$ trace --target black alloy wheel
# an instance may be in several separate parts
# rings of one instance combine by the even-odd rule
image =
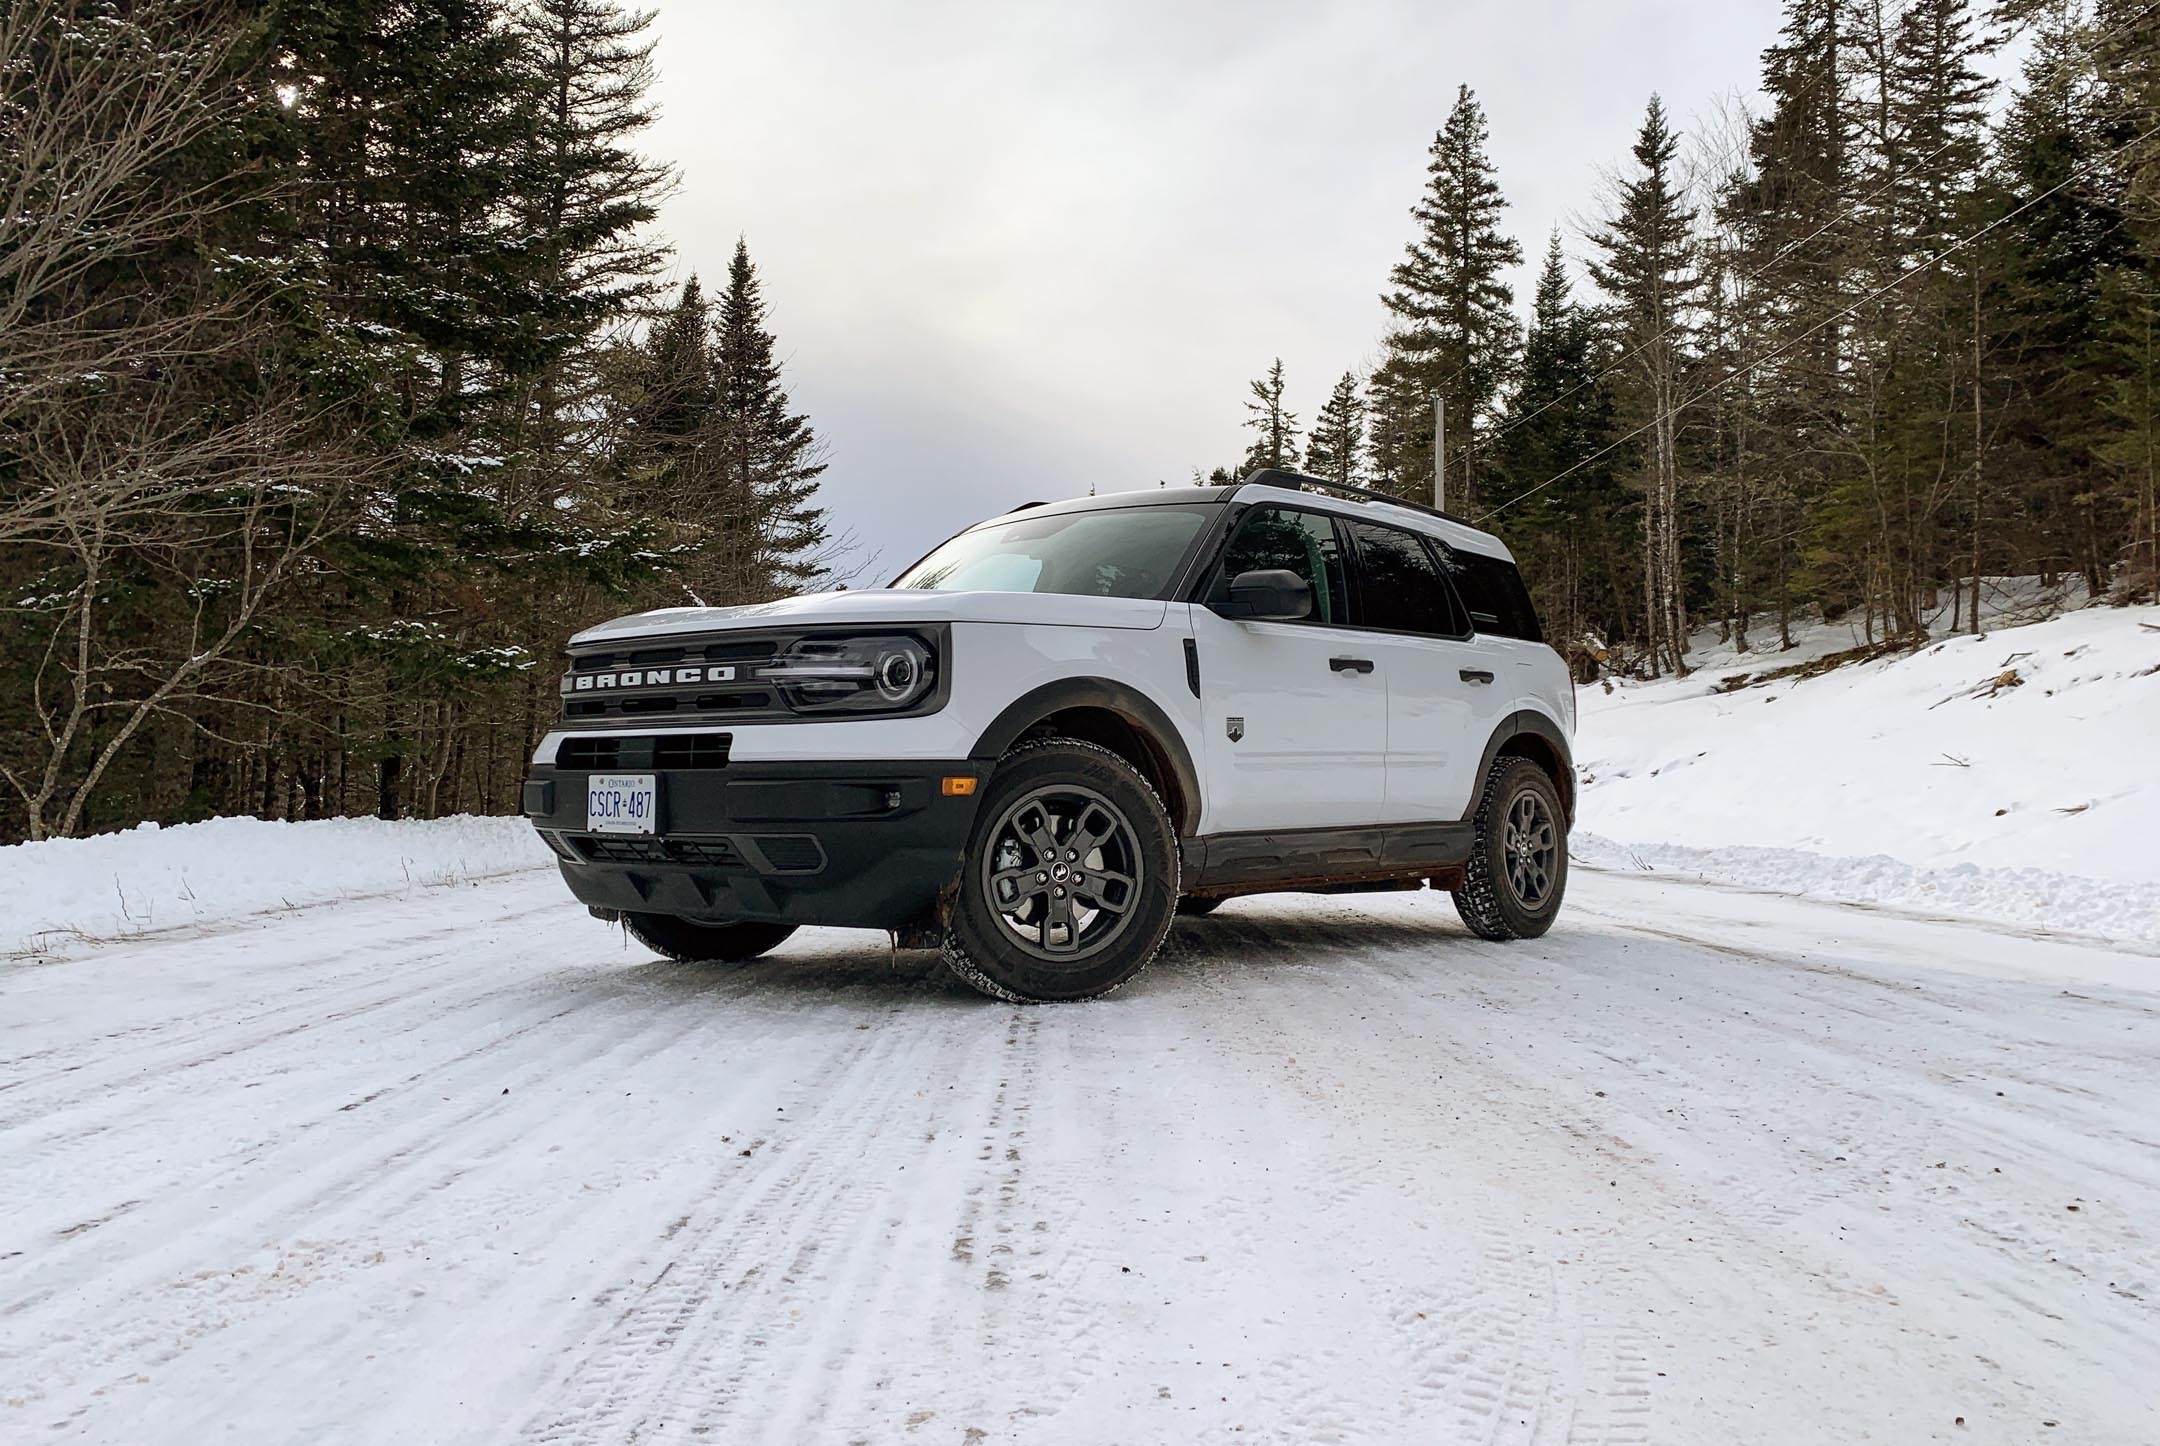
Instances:
[[[1111,946],[1132,924],[1142,862],[1132,826],[1115,804],[1091,787],[1063,782],[1035,788],[1007,807],[990,831],[990,847],[981,853],[980,882],[1009,941],[1036,958],[1055,963],[1088,958]]]
[[[1452,895],[1462,921],[1478,936],[1495,941],[1535,938],[1549,931],[1564,898],[1568,863],[1565,812],[1556,783],[1533,761],[1522,757],[1502,756],[1489,771],[1474,819],[1474,839],[1461,886]]]
[[[970,844],[945,944],[946,961],[962,978],[988,993],[1017,1002],[1085,999],[1106,993],[1131,979],[1152,958],[1169,926],[1177,898],[1177,850],[1174,830],[1154,790],[1128,762],[1106,749],[1079,740],[1054,738],[1024,744],[1006,756],[989,782]]]
[[[1524,789],[1510,802],[1503,832],[1503,842],[1508,882],[1516,902],[1526,909],[1537,910],[1556,887],[1559,831],[1545,798],[1535,789]]]

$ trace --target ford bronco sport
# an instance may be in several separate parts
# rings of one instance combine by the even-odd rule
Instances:
[[[1493,941],[1542,935],[1562,903],[1572,805],[1573,688],[1504,545],[1445,513],[1282,471],[1260,470],[1234,486],[1159,489],[1029,506],[960,532],[882,589],[825,592],[746,607],[664,609],[610,621],[571,638],[560,722],[539,744],[522,800],[576,897],[663,955],[682,960],[748,960],[806,924],[887,928],[906,941],[937,939],[952,970],[993,996],[1020,1001],[1087,999],[1118,987],[1145,967],[1178,914],[1203,915],[1226,897],[1259,892],[1446,888],[1471,931]]]

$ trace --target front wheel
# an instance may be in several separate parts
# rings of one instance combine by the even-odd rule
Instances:
[[[994,997],[1016,1002],[1080,1000],[1104,995],[1136,976],[1156,953],[1171,923],[1178,897],[1178,857],[1174,830],[1155,791],[1127,761],[1093,743],[1058,737],[1024,745],[1006,756],[989,782],[963,866],[943,952],[947,965],[964,980]]]
[[[668,915],[626,912],[622,920],[629,933],[641,943],[666,958],[680,962],[744,962],[769,952],[796,932],[795,925],[750,921],[708,924]]]
[[[1567,857],[1565,814],[1556,785],[1546,773],[1529,759],[1505,756],[1497,760],[1486,781],[1475,818],[1473,850],[1465,866],[1463,886],[1452,894],[1460,918],[1479,937],[1494,941],[1536,938],[1548,931],[1560,908],[1566,885]]]

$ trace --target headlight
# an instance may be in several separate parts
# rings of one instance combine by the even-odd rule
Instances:
[[[935,683],[935,660],[931,650],[916,638],[904,635],[851,638],[807,638],[796,641],[778,658],[757,668],[757,677],[778,686],[789,705],[800,711],[880,712],[902,710],[924,699]]]

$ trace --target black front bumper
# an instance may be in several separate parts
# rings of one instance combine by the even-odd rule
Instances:
[[[600,834],[586,829],[587,770],[536,767],[524,786],[524,811],[548,842],[575,897],[596,910],[665,914],[712,921],[747,920],[900,929],[932,922],[940,893],[957,878],[974,819],[977,797],[944,795],[942,779],[983,776],[977,762],[727,763],[724,767],[671,769],[618,766],[601,772],[656,774],[658,831],[651,835]]]

